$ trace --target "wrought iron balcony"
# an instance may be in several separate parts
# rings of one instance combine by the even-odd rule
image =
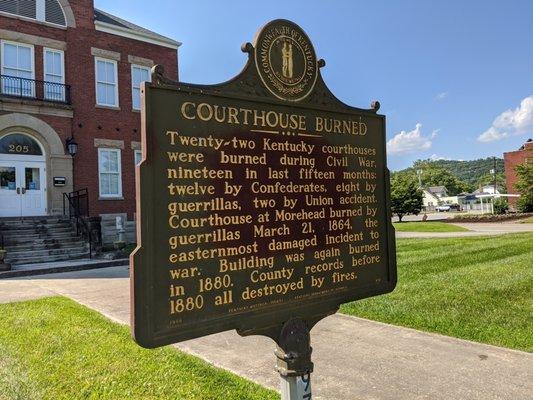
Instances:
[[[70,85],[67,85],[59,83],[36,80],[4,75],[0,75],[0,96],[25,99],[46,101],[49,102],[65,104],[71,104],[70,95]]]

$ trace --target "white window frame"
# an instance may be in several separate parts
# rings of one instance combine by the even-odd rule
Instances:
[[[94,57],[95,61],[94,63],[95,79],[95,88],[96,104],[100,106],[118,108],[119,106],[119,92],[118,87],[119,83],[118,68],[118,64],[116,60],[109,59],[100,57]],[[99,84],[98,75],[98,61],[110,63],[114,64],[115,75],[116,81],[114,85],[115,93],[116,104],[112,104],[100,103],[98,101],[98,82]],[[100,81],[102,83],[110,85],[110,82]]]
[[[44,0],[36,0],[36,6],[35,10],[36,16],[35,18],[25,16],[4,11],[0,11],[0,15],[13,16],[19,19],[30,21],[37,21],[44,24],[50,25],[55,27],[66,28],[68,25],[67,17],[66,17],[64,8],[60,1],[58,1],[65,21],[65,25],[57,24],[52,22],[46,21],[46,5],[45,7],[46,1]]]
[[[0,40],[0,59],[1,63],[0,72],[1,75],[6,75],[4,71],[6,67],[5,66],[5,45],[7,44],[16,46],[25,47],[30,49],[31,59],[31,65],[32,69],[31,74],[31,80],[35,81],[35,50],[34,45],[12,41],[6,40]],[[35,82],[31,86],[31,96],[26,96],[31,98],[35,97]]]
[[[134,150],[134,164],[135,166],[139,165],[142,160],[142,150]],[[139,155],[139,160],[137,163],[137,155]]]
[[[113,148],[108,148],[102,147],[98,149],[98,175],[99,197],[102,198],[116,198],[120,199],[123,197],[122,190],[122,178],[121,155],[121,149]],[[118,174],[118,194],[102,194],[101,189],[101,174]],[[117,160],[118,168],[118,172],[107,172],[101,171],[101,155],[102,151],[115,152],[118,154]]]
[[[52,48],[44,47],[43,50],[43,80],[46,80],[46,53],[49,52],[56,53],[60,54],[61,59],[62,73],[62,78],[61,83],[65,85],[65,71],[64,56],[64,52],[65,51]]]
[[[149,78],[148,82],[151,82],[151,69],[148,67],[136,64],[131,64],[131,82],[132,102],[132,109],[138,111],[142,108],[141,107],[137,108],[134,105],[134,89],[138,89],[137,88],[134,84],[133,77],[133,72],[134,68],[136,68],[144,70],[148,72],[148,78]],[[139,90],[139,105],[140,103],[140,88],[141,90],[140,84],[138,88]]]
[[[62,74],[60,83],[64,85],[65,83],[65,69],[64,56],[64,52],[65,51],[52,48],[44,47],[43,50],[43,81],[47,83],[46,77],[47,73],[46,72],[46,56],[47,52],[57,53],[60,54],[61,62]],[[65,87],[62,87],[62,99],[64,102],[65,98]],[[44,88],[44,93],[42,94],[46,97],[46,91]],[[59,83],[57,82],[50,82],[53,83]]]

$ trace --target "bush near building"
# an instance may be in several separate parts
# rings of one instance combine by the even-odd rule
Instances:
[[[495,198],[493,202],[493,206],[494,214],[500,215],[502,214],[506,214],[509,208],[509,206],[507,200],[503,198]]]
[[[515,171],[516,171],[517,181],[515,185],[515,189],[517,190],[520,195],[517,203],[517,207],[520,212],[533,212],[533,164],[522,164],[516,166]]]

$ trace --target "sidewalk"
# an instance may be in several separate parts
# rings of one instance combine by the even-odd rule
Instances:
[[[4,279],[29,276],[42,275],[63,272],[68,272],[86,270],[90,269],[105,268],[127,264],[130,260],[126,259],[107,260],[101,259],[80,259],[78,260],[58,261],[46,263],[20,264],[13,266],[10,271],[0,271],[0,279]]]
[[[533,396],[533,354],[490,346],[337,314],[320,322],[312,331],[313,360],[315,364],[313,379],[314,399],[331,400],[412,400],[416,399],[447,400],[452,399],[463,400],[530,400]],[[109,268],[5,280],[0,281],[0,303],[54,295],[64,295],[100,312],[115,321],[125,324],[129,323],[129,287],[128,270],[125,266]],[[278,377],[273,368],[275,363],[273,342],[263,337],[240,337],[233,330],[181,343],[175,346],[202,358],[215,365],[274,389],[278,390]]]
[[[452,232],[396,232],[396,238],[434,238],[465,237],[491,235],[498,235],[512,233],[516,233],[533,232],[533,224],[529,223],[523,224],[512,222],[505,223],[454,223],[454,225],[464,227],[470,231]]]

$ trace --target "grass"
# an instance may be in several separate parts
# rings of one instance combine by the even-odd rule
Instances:
[[[425,222],[397,222],[393,223],[395,230],[399,232],[453,232],[468,231],[468,229],[455,225],[448,223],[436,221],[427,221]]]
[[[518,221],[521,223],[533,223],[533,217],[531,217]]]
[[[341,312],[384,322],[500,346],[533,352],[533,233],[485,237],[422,239],[397,239],[398,285],[393,293],[342,305]]]
[[[0,305],[0,400],[49,400],[143,399],[212,400],[216,399],[239,400],[280,399],[278,394],[169,347],[152,350],[142,349],[132,341],[127,327],[111,322],[99,314],[65,298],[55,297],[40,300]]]

